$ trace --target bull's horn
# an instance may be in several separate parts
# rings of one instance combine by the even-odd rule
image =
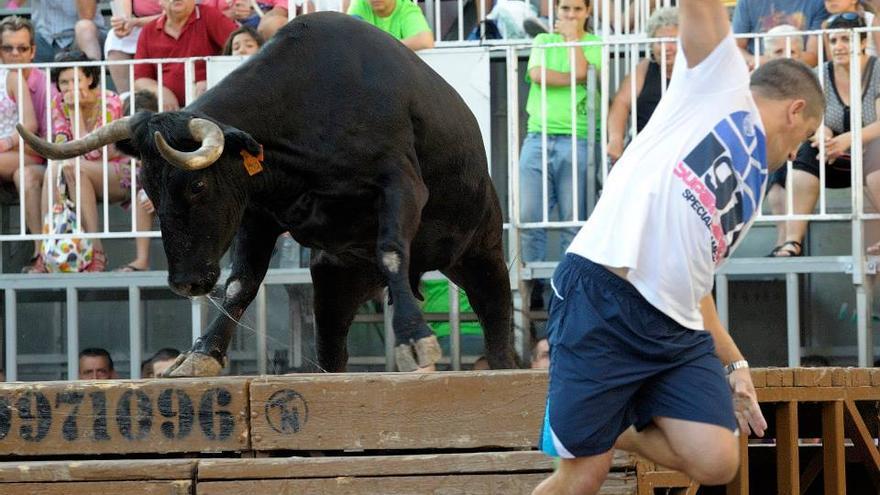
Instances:
[[[128,116],[111,122],[80,139],[62,143],[51,143],[37,136],[18,123],[16,127],[19,133],[27,144],[39,154],[49,159],[58,160],[71,158],[82,155],[106,145],[130,138],[131,132]]]
[[[224,134],[218,125],[208,120],[199,118],[194,118],[189,121],[188,127],[194,140],[201,142],[200,148],[191,152],[180,151],[173,148],[167,143],[161,133],[157,131],[154,135],[157,147],[163,158],[173,165],[186,170],[197,170],[205,168],[214,163],[222,154],[224,147]]]

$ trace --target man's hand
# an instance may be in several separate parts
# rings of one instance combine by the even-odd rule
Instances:
[[[728,381],[733,393],[734,407],[735,413],[741,433],[747,435],[751,432],[760,437],[762,437],[767,427],[767,423],[758,404],[755,390],[752,382],[749,368],[742,368],[735,370],[728,375]]]
[[[851,147],[852,141],[852,137],[851,133],[847,132],[826,140],[825,152],[828,163],[833,163],[838,158],[848,153]]]

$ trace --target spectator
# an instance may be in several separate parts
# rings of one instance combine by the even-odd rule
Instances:
[[[113,379],[117,378],[112,359],[108,351],[102,348],[86,348],[79,353],[79,380],[106,379]]]
[[[877,19],[872,11],[873,7],[867,6],[863,0],[824,0],[826,11],[831,15],[838,14],[844,12],[858,12],[863,15],[866,25],[872,27],[880,26],[880,19]],[[868,39],[868,44],[866,48],[866,53],[871,56],[877,56],[877,47],[880,42],[880,31],[872,31]]]
[[[219,10],[229,18],[241,25],[253,28],[266,40],[270,38],[282,27],[287,23],[289,14],[288,7],[288,0],[259,0],[255,1],[247,0],[201,0],[200,5],[213,7]],[[312,5],[311,12],[316,11]],[[297,5],[302,2],[298,0]]]
[[[804,48],[803,36],[798,35],[784,36],[767,37],[763,39],[763,52],[767,60],[782,58],[800,59]],[[783,167],[770,174],[767,186],[767,192],[765,201],[769,207],[771,214],[776,215],[784,215],[787,211],[785,191],[786,169]],[[783,24],[770,29],[767,34],[781,34],[798,32],[792,25]],[[776,246],[782,245],[785,241],[785,221],[776,222],[777,235]]]
[[[230,34],[223,49],[222,54],[227,56],[231,55],[244,56],[256,54],[264,43],[263,37],[252,28],[247,26],[241,26]]]
[[[53,100],[52,117],[52,132],[54,142],[66,142],[88,134],[100,127],[123,116],[123,105],[117,94],[109,90],[102,91],[98,86],[100,70],[99,66],[81,66],[75,67],[52,68],[51,77],[59,92]],[[71,192],[71,200],[75,202],[78,196],[73,192],[75,185],[80,189],[80,211],[84,232],[98,232],[98,217],[97,200],[103,198],[103,153],[101,148],[85,154],[80,160],[80,171],[82,180],[77,180],[74,160],[55,162],[50,168],[49,177],[55,177],[53,170],[61,170],[65,175],[66,182]],[[108,171],[108,201],[127,203],[130,197],[131,174],[130,160],[120,152],[112,145],[107,147]],[[100,239],[93,239],[93,258],[85,270],[91,272],[105,271],[106,257]],[[61,52],[56,62],[86,62],[90,61],[83,52]],[[41,206],[43,218],[48,211],[49,181],[44,179]],[[41,256],[27,272],[40,273],[48,271]],[[73,135],[77,127],[74,120],[78,115],[80,136]],[[106,115],[101,115],[102,101],[106,109]],[[79,91],[78,98],[75,92],[77,83]]]
[[[586,80],[589,66],[600,67],[602,49],[598,46],[585,46],[575,49],[564,47],[542,48],[548,44],[571,42],[599,41],[599,37],[586,32],[586,22],[591,10],[590,0],[561,0],[557,9],[556,34],[539,34],[534,40],[528,63],[528,78],[531,82],[526,109],[528,115],[527,134],[522,146],[519,166],[521,207],[520,213],[522,222],[540,222],[543,218],[543,198],[542,155],[547,151],[548,213],[556,209],[561,220],[575,220],[573,203],[572,134],[576,132],[578,203],[579,220],[585,219],[586,195],[584,191],[589,150],[587,144],[587,118],[596,118],[598,132],[599,114],[588,116],[585,110],[587,103]],[[522,258],[524,262],[544,261],[546,257],[547,233],[542,229],[522,229]],[[561,231],[560,251],[564,252],[577,232],[578,228],[566,228]],[[572,121],[572,70],[575,78],[576,121]],[[532,289],[533,294],[542,294],[544,285],[537,280]],[[542,86],[546,86],[546,113],[542,107]],[[547,150],[542,150],[542,134],[546,130]],[[575,67],[569,66],[573,51]],[[594,97],[599,101],[598,91]]]
[[[822,23],[829,15],[825,8],[822,0],[738,0],[734,11],[733,26],[734,33],[763,33],[778,25],[788,24],[793,26],[800,31],[821,29]],[[806,48],[802,53],[800,60],[811,66],[815,67],[818,62],[818,40],[816,36],[810,36],[807,41]],[[756,65],[753,40],[739,38],[737,43],[745,57],[750,69],[754,69]]]
[[[145,378],[150,378],[159,377],[166,369],[172,365],[181,353],[177,350],[173,348],[163,348],[158,351],[150,358],[146,362],[148,370],[148,374],[141,374]]]
[[[24,174],[23,181],[19,164],[19,139],[15,125],[20,121],[30,130],[45,136],[45,99],[46,86],[45,74],[37,69],[30,68],[20,71],[26,82],[22,84],[28,89],[18,98],[18,70],[0,70],[0,182],[13,182],[18,191],[24,190],[24,198],[25,223],[31,234],[39,234],[42,230],[42,223],[40,215],[40,192],[45,168],[42,164],[44,160],[26,148]],[[28,64],[34,59],[34,37],[33,28],[29,21],[18,16],[9,16],[0,21],[0,57],[4,64]],[[25,269],[36,261],[39,253],[40,241],[34,241],[34,254]],[[22,104],[23,114],[19,117],[19,100]],[[37,105],[44,111],[36,112]]]
[[[112,16],[110,20],[111,28],[106,37],[106,41],[104,45],[104,56],[109,61],[116,61],[131,60],[135,55],[138,39],[143,26],[157,19],[162,11],[160,0],[112,0]],[[109,65],[108,68],[116,91],[121,95],[130,91],[129,65]]]
[[[820,139],[824,139],[825,157],[825,186],[831,188],[850,188],[850,150],[852,143],[850,124],[850,47],[851,41],[849,32],[835,32],[826,35],[826,43],[831,52],[831,58],[821,69],[820,74],[824,81],[826,110],[824,133],[818,132],[809,140],[800,146],[792,166],[793,214],[810,214],[818,199],[820,166],[819,155]],[[863,168],[868,196],[874,205],[880,206],[880,125],[878,118],[878,100],[880,96],[880,69],[877,65],[877,59],[866,54],[867,33],[860,33],[858,51],[862,77],[862,112]],[[786,224],[786,241],[772,250],[771,255],[781,257],[800,256],[804,253],[802,243],[807,227],[807,220],[792,220]],[[845,12],[831,17],[826,25],[830,29],[845,29],[865,27],[864,17],[855,12]],[[867,248],[870,254],[880,254],[880,242]]]
[[[434,38],[426,19],[418,5],[410,0],[352,0],[348,10],[349,15],[360,18],[386,32],[402,42],[407,47],[415,51],[434,47]]]
[[[636,67],[635,77],[636,109],[636,129],[639,133],[647,123],[660,100],[663,88],[668,86],[675,60],[677,42],[674,40],[670,42],[652,44],[649,59],[641,61]],[[616,161],[623,152],[627,127],[627,121],[631,115],[632,103],[632,74],[623,79],[609,111],[608,124],[609,131],[608,154],[612,162]],[[670,7],[656,10],[649,19],[647,29],[649,38],[678,38],[678,8]],[[660,65],[663,60],[663,51],[665,51],[665,68]]]
[[[233,21],[226,17],[218,10],[208,6],[197,6],[194,0],[160,0],[163,10],[162,15],[145,26],[139,38],[135,58],[140,59],[179,58],[218,55],[229,36],[237,27]],[[162,90],[163,110],[176,110],[186,103],[185,98],[186,91],[185,84],[184,65],[180,63],[162,65],[163,77],[163,88],[159,88],[157,80],[157,66],[153,64],[138,64],[135,68],[135,90],[147,90],[157,94]],[[195,97],[206,91],[206,71],[205,62],[195,62]]]
[[[531,354],[531,363],[530,367],[533,369],[549,369],[550,363],[550,349],[548,339],[545,337],[538,340],[533,347]]]
[[[102,39],[107,35],[104,19],[97,7],[97,0],[31,0],[32,21],[37,33],[36,40],[37,51],[35,60],[37,63],[52,62],[59,52],[71,50],[74,45],[96,60],[100,59]]]
[[[424,280],[421,284],[421,291],[424,297],[422,308],[424,312],[450,314],[449,282],[445,280]],[[484,351],[484,341],[482,329],[479,323],[475,321],[461,321],[459,326],[460,332],[460,349],[462,355],[481,355]],[[437,337],[442,350],[445,355],[450,356],[450,346],[451,324],[447,321],[436,321],[428,323]],[[465,293],[459,288],[459,313],[472,313],[473,310]]]
[[[147,232],[151,230],[155,213],[154,206],[146,194],[142,187],[138,187],[136,218],[136,232]],[[136,259],[114,270],[118,272],[131,272],[148,270],[150,266],[149,260],[150,238],[143,236],[136,238]],[[148,91],[136,91],[134,95],[135,108],[134,113],[142,111],[158,112],[158,102],[155,95]],[[130,106],[131,98],[126,98],[123,107],[122,115],[132,115]],[[130,177],[126,183],[130,192]],[[139,162],[135,167],[139,172]]]

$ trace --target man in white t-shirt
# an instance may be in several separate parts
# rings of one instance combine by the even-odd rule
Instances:
[[[746,361],[719,320],[711,293],[715,271],[746,233],[759,209],[768,172],[777,168],[819,127],[825,96],[811,70],[801,62],[785,59],[766,63],[751,76],[731,34],[726,12],[718,0],[680,0],[680,45],[670,85],[648,124],[624,153],[609,176],[603,194],[590,219],[574,239],[552,279],[553,298],[548,325],[550,348],[550,383],[540,449],[561,459],[559,469],[535,489],[534,494],[595,494],[600,488],[610,467],[613,447],[632,451],[662,465],[684,472],[701,484],[725,484],[735,476],[739,461],[737,429],[762,435],[766,424],[757,401]]]

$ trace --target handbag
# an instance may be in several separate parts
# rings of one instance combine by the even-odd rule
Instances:
[[[72,237],[45,239],[41,246],[41,254],[48,272],[81,272],[92,262],[93,252],[92,240]],[[77,231],[77,225],[76,206],[70,197],[63,173],[59,170],[55,198],[52,210],[46,214],[43,224],[43,234],[71,234]]]

